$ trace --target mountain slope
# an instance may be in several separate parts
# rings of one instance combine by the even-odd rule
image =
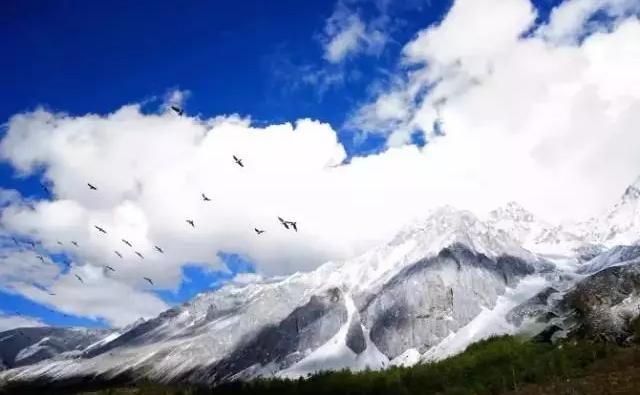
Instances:
[[[445,207],[432,211],[427,217],[404,228],[390,241],[354,259],[326,263],[314,271],[242,285],[230,284],[214,292],[205,293],[150,320],[139,322],[74,353],[12,369],[0,374],[0,383],[39,380],[61,381],[98,375],[107,380],[122,376],[164,381],[188,381],[210,383],[263,376],[297,377],[325,369],[376,369],[391,365],[413,364],[420,360],[436,360],[460,352],[471,343],[494,334],[525,333],[550,338],[585,328],[604,316],[590,313],[602,308],[590,298],[576,298],[590,288],[590,281],[602,281],[612,287],[613,279],[598,280],[611,270],[630,284],[634,284],[632,266],[640,253],[635,246],[612,247],[610,243],[637,230],[635,219],[624,217],[636,213],[640,191],[634,186],[629,188],[619,203],[598,221],[600,227],[588,233],[584,224],[553,226],[536,218],[514,202],[494,211],[485,222],[468,212]],[[634,286],[614,295],[605,286],[598,288],[596,300],[616,299],[605,305],[626,317],[635,314]],[[613,231],[617,237],[600,237]],[[574,301],[586,299],[584,307]],[[624,325],[616,325],[617,331],[624,331]]]

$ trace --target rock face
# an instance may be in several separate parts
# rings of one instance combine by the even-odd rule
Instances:
[[[437,256],[420,261],[408,267],[389,280],[376,294],[370,297],[361,310],[364,325],[371,328],[371,339],[382,352],[392,360],[410,348],[417,348],[423,351],[435,345],[449,334],[470,322],[484,307],[489,308],[494,307],[498,296],[505,293],[507,287],[514,284],[521,278],[536,271],[533,265],[513,257],[500,257],[494,260],[482,254],[477,254],[459,243],[441,251]]]
[[[23,328],[11,330],[0,333],[0,359],[5,369],[28,365],[52,358],[66,352],[81,351],[113,332],[109,330],[95,330],[72,328],[35,327],[31,328]]]
[[[574,309],[579,323],[579,332],[590,337],[599,337],[620,342],[625,340],[629,335],[629,322],[640,314],[640,259],[631,262],[626,265],[607,268],[592,275],[577,284],[575,288],[566,295],[565,301],[569,307]]]
[[[273,375],[297,377],[320,370],[381,368],[390,365],[437,359],[459,352],[472,342],[494,334],[525,333],[548,341],[571,334],[601,336],[620,341],[628,336],[627,322],[639,314],[640,246],[609,244],[640,229],[624,215],[635,212],[640,194],[635,186],[627,191],[619,204],[590,228],[586,225],[550,226],[514,203],[493,212],[485,222],[468,212],[446,207],[435,210],[426,218],[402,229],[391,241],[351,260],[326,263],[312,272],[242,285],[230,284],[214,292],[204,293],[149,320],[138,322],[122,330],[110,332],[76,332],[70,329],[40,328],[31,342],[17,337],[15,331],[0,333],[0,358],[7,369],[0,374],[0,383],[35,380],[62,382],[98,376],[106,380],[123,375],[143,379],[208,383]],[[55,342],[57,330],[65,342]]]

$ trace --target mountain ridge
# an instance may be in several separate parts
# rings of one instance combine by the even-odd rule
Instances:
[[[136,323],[123,330],[112,332],[71,356],[63,352],[22,367],[15,367],[0,373],[0,383],[41,379],[57,381],[78,377],[101,375],[110,379],[124,374],[160,381],[188,381],[212,383],[263,376],[299,377],[323,369],[374,369],[438,359],[460,352],[470,343],[497,333],[541,332],[552,326],[558,328],[556,338],[575,329],[570,290],[601,272],[633,261],[638,254],[635,246],[615,247],[612,243],[640,230],[640,219],[623,217],[630,212],[640,218],[640,190],[637,182],[627,189],[618,203],[597,221],[601,226],[585,233],[584,223],[560,226],[547,224],[513,201],[491,212],[485,221],[469,212],[446,206],[431,211],[427,217],[403,228],[389,241],[355,258],[327,263],[310,272],[298,273],[279,279],[258,279],[249,283],[225,285],[217,291],[204,293],[149,320]],[[633,299],[623,314],[640,302]],[[633,276],[633,271],[620,271],[625,276]],[[587,327],[589,318],[584,318],[581,325]]]

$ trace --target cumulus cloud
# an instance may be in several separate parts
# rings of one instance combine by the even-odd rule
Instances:
[[[622,7],[629,2],[590,2],[589,16],[601,9],[613,9],[614,3],[619,6],[615,14],[620,16],[609,29],[590,29],[594,33],[577,40],[586,31],[573,25],[583,26],[590,17],[558,18],[574,6],[574,0],[564,3],[554,10],[549,23],[538,28],[534,26],[536,11],[527,0],[457,0],[441,23],[421,31],[404,49],[404,77],[393,80],[389,88],[359,110],[350,122],[371,131],[387,134],[389,146],[405,145],[414,131],[424,132],[428,143],[423,153],[434,169],[450,174],[450,182],[467,182],[497,192],[497,196],[514,199],[552,218],[578,218],[595,214],[606,206],[640,171],[640,158],[637,154],[640,138],[636,125],[640,122],[640,76],[636,71],[640,65],[640,49],[636,44],[640,39],[640,23],[630,8]],[[576,40],[551,40],[549,31],[559,31],[563,26]],[[442,137],[433,129],[440,124],[446,136]]]
[[[75,116],[40,109],[11,117],[0,146],[0,155],[22,174],[42,174],[52,193],[53,200],[26,202],[13,192],[4,194],[0,223],[6,233],[41,241],[41,253],[65,253],[74,264],[68,272],[48,261],[43,265],[31,251],[5,247],[0,258],[0,283],[4,288],[73,314],[102,317],[119,326],[140,316],[150,316],[166,307],[142,277],[151,277],[159,288],[175,289],[181,282],[181,267],[186,264],[220,268],[219,251],[236,252],[256,262],[258,275],[269,276],[310,269],[325,261],[353,256],[392,236],[401,225],[437,206],[448,204],[481,213],[514,199],[549,220],[582,219],[608,206],[640,172],[639,146],[640,100],[639,60],[640,22],[634,17],[621,18],[612,29],[592,33],[578,44],[552,40],[533,26],[537,13],[527,0],[457,0],[442,22],[419,33],[404,49],[404,73],[373,102],[362,108],[354,122],[388,134],[390,147],[383,152],[346,161],[345,150],[330,125],[306,119],[258,128],[239,116],[180,117],[170,111],[154,114],[143,113],[138,105],[126,105],[111,114]],[[416,129],[424,132],[429,143],[422,149],[405,143]],[[277,216],[298,221],[299,232],[287,231],[277,222]],[[255,281],[260,277],[240,275],[238,282]],[[233,154],[243,159],[244,169],[233,163]],[[53,297],[32,283],[37,282],[57,295]],[[443,124],[444,136],[434,131],[436,122]],[[107,229],[107,235],[95,231],[94,224]],[[98,187],[97,192],[87,189],[87,181]],[[195,230],[185,223],[185,219],[195,220]],[[267,230],[258,238],[252,228]],[[155,244],[164,248],[164,255],[154,251]],[[126,247],[120,239],[130,240],[134,247]],[[213,200],[204,203],[202,192]]]
[[[33,317],[13,315],[9,313],[0,311],[0,331],[4,331],[16,328],[27,327],[35,327],[44,325],[41,320]]]

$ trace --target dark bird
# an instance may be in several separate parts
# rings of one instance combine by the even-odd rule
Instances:
[[[35,243],[32,241],[27,241],[28,244],[33,248],[35,248]]]
[[[171,109],[175,112],[180,116],[182,116],[184,114],[184,110],[177,106],[173,105],[172,104]]]
[[[42,262],[40,263],[45,263],[44,258],[40,255],[37,256],[37,258]]]
[[[49,295],[51,296],[55,296],[56,294],[52,292],[48,292]]]
[[[233,154],[233,158],[235,162],[235,163],[241,167],[245,167],[244,166],[242,162],[242,159],[239,158],[234,155]]]
[[[125,244],[130,247],[132,247],[132,244],[128,241],[124,239],[121,239],[121,241]]]
[[[283,226],[287,229],[289,229],[288,221],[286,221],[280,217],[278,217],[278,219]]]
[[[105,229],[96,225],[93,226],[98,230],[98,231],[103,233],[105,234],[107,233]]]
[[[87,183],[88,187],[92,190],[97,190],[97,188],[90,183]]]
[[[254,232],[255,230],[256,234],[261,235],[263,233],[265,233],[265,230],[261,230],[257,228],[254,228]]]
[[[144,257],[140,252],[136,251],[135,252],[136,256],[137,255],[142,259],[144,259]]]
[[[71,241],[71,245],[72,244],[77,247],[78,247],[78,243],[75,241]]]
[[[153,281],[149,278],[147,277],[142,277],[152,285],[154,285]]]
[[[290,227],[291,226],[297,233],[297,222],[293,221],[287,221]]]
[[[122,259],[123,257],[121,253],[120,254],[117,250],[113,252],[118,256],[118,257]]]
[[[193,220],[189,219],[187,219],[186,222],[194,228],[195,228],[195,225]]]
[[[60,241],[57,241],[57,244],[62,246],[64,244]]]
[[[76,273],[75,276],[81,283],[84,283],[83,279],[78,275]]]
[[[109,265],[105,265],[105,268],[111,271],[115,272],[116,270],[110,266]]]
[[[154,246],[155,250],[159,252],[160,253],[164,253],[163,249],[158,246]]]
[[[48,194],[50,194],[50,192],[46,186],[47,185],[45,185],[42,183],[40,184],[43,190]]]
[[[203,201],[210,201],[212,200],[203,193],[201,194]]]

